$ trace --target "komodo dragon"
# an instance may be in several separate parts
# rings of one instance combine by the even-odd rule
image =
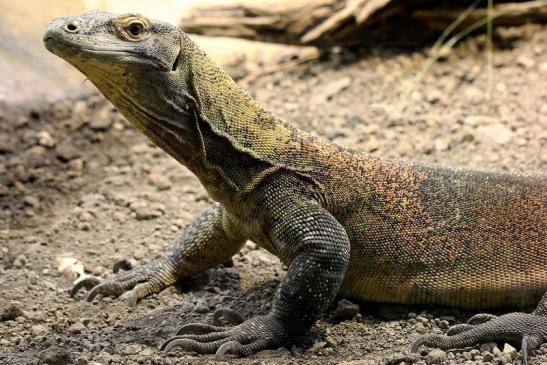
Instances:
[[[460,325],[446,336],[428,334],[415,343],[414,350],[421,345],[446,349],[471,345],[477,342],[499,340],[522,343],[525,354],[547,340],[547,294],[542,296],[547,289],[547,175],[495,173],[437,167],[386,159],[352,150],[312,136],[292,126],[265,109],[247,94],[179,28],[135,14],[115,15],[103,12],[90,12],[80,16],[53,19],[44,36],[45,47],[81,71],[135,127],[196,175],[215,203],[191,223],[167,255],[144,266],[116,274],[105,280],[91,279],[74,288],[73,293],[81,287],[92,288],[87,297],[88,302],[97,296],[117,296],[131,289],[130,304],[174,284],[178,280],[227,261],[250,239],[280,258],[288,267],[287,275],[274,296],[271,312],[229,328],[196,323],[187,325],[161,347],[166,351],[176,346],[201,353],[249,355],[268,348],[277,348],[304,336],[336,295],[370,301],[413,304],[435,304],[472,309],[484,309],[539,304],[532,314],[512,313],[495,318],[482,314],[467,325]]]

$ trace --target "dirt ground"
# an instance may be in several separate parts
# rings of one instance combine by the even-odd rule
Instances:
[[[211,202],[195,177],[140,135],[98,94],[82,100],[68,100],[30,110],[0,107],[0,364],[211,364],[214,357],[176,351],[164,356],[158,350],[160,343],[187,322],[210,321],[215,308],[229,307],[241,311],[246,318],[268,311],[274,291],[285,272],[277,259],[249,242],[235,258],[233,267],[219,267],[142,301],[132,309],[123,298],[84,302],[82,292],[74,300],[68,296],[70,281],[57,272],[57,256],[68,253],[81,260],[91,274],[107,277],[116,258],[129,257],[139,265],[163,254],[188,222]],[[485,38],[479,35],[460,44],[446,59],[434,65],[414,89],[411,83],[428,56],[423,50],[379,49],[335,52],[322,61],[260,78],[248,88],[253,95],[273,111],[304,129],[343,145],[380,155],[445,165],[507,171],[547,171],[547,28],[538,25],[499,30],[494,58],[494,83],[490,101],[487,94],[488,76],[483,50]],[[314,345],[265,351],[244,359],[228,358],[233,364],[377,364],[395,360],[408,352],[411,342],[427,331],[445,331],[449,326],[466,320],[473,314],[452,308],[403,306],[384,304],[360,303],[360,314],[351,313],[346,321],[334,308],[313,328]],[[425,351],[415,360],[419,363],[472,364],[509,362],[516,355],[499,343],[445,352]],[[547,345],[543,345],[532,358],[530,364],[547,364]]]

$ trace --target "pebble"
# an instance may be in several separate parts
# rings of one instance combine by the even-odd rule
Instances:
[[[156,208],[151,206],[145,201],[136,201],[130,204],[130,208],[135,214],[136,220],[148,220],[160,217],[163,213],[162,210]]]
[[[464,95],[467,100],[472,104],[476,105],[481,104],[484,100],[485,92],[475,87],[467,87],[469,88],[465,88]]]
[[[360,307],[357,305],[346,299],[343,299],[338,302],[335,310],[333,314],[334,318],[342,320],[347,319],[351,319],[360,312]]]
[[[525,55],[522,55],[517,58],[517,64],[522,67],[526,69],[530,69],[534,67],[535,65],[535,60],[532,58]]]
[[[152,356],[154,353],[155,352],[154,349],[150,348],[145,348],[139,352],[139,355],[144,356]]]
[[[49,365],[62,365],[69,364],[71,361],[70,355],[64,348],[53,346],[49,348],[40,352],[39,357],[42,362]]]
[[[421,323],[417,323],[414,328],[415,331],[421,334],[423,334],[427,332],[429,330]]]
[[[507,364],[512,364],[512,359],[510,355],[506,353],[502,353],[500,359],[500,364],[504,365]]]
[[[34,325],[36,326],[32,326],[30,330],[32,335],[36,337],[37,336],[39,336],[47,334],[49,332],[49,328],[47,326],[43,325]]]
[[[56,148],[56,152],[58,157],[62,160],[66,162],[73,159],[81,157],[81,153],[71,142],[67,141],[63,142],[61,142]]]
[[[511,345],[506,343],[504,346],[502,353],[502,354],[506,354],[509,355],[512,360],[516,359],[518,355],[518,353],[516,349],[512,346]]]
[[[121,355],[133,355],[139,353],[142,349],[143,348],[139,345],[135,344],[131,344],[123,347],[120,352]]]
[[[494,358],[493,354],[489,352],[483,352],[483,361],[486,362],[492,362]]]
[[[18,255],[14,261],[13,264],[14,267],[20,268],[26,265],[27,261],[27,260],[26,256],[22,255]]]
[[[322,92],[317,93],[312,99],[312,103],[319,104],[329,100],[333,98],[337,94],[344,90],[350,86],[352,81],[350,77],[344,77],[337,79],[328,83],[321,88]]]
[[[476,129],[475,137],[480,141],[488,143],[500,144],[504,144],[509,142],[512,138],[513,133],[509,128],[504,125],[500,123],[488,125],[482,125],[477,128]]]
[[[92,130],[99,131],[105,130],[109,128],[112,124],[111,113],[111,109],[110,105],[106,104],[97,112],[97,115],[89,121],[89,126]]]
[[[157,173],[153,173],[149,175],[149,179],[150,183],[154,186],[160,191],[167,190],[171,188],[172,184],[171,180],[167,177],[161,174]]]
[[[488,342],[486,343],[481,344],[480,349],[480,351],[481,353],[488,352],[492,353],[495,347],[496,349],[497,345],[495,342]]]
[[[76,359],[74,363],[76,364],[74,365],[87,365],[89,364],[87,359],[83,357],[80,357]]]
[[[37,209],[40,207],[40,203],[39,199],[34,196],[30,195],[28,195],[24,197],[23,201],[25,204],[34,208]]]
[[[3,310],[0,316],[0,321],[7,321],[16,319],[18,317],[23,316],[23,312],[17,303],[11,303]]]
[[[55,146],[56,142],[49,132],[45,131],[41,131],[36,134],[36,137],[39,145],[47,148],[51,148]]]
[[[70,326],[69,331],[72,334],[78,334],[86,330],[86,326],[82,323],[81,322],[77,322]]]
[[[432,349],[434,350],[430,351],[426,357],[426,363],[429,364],[439,364],[447,358],[447,355],[445,351],[438,349]]]

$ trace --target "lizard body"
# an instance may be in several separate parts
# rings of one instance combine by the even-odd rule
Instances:
[[[178,345],[190,350],[221,355],[228,351],[244,356],[266,348],[280,346],[304,334],[337,294],[370,301],[422,304],[439,304],[475,309],[536,304],[547,289],[547,262],[545,233],[547,226],[547,175],[495,173],[427,166],[387,159],[347,149],[298,130],[271,113],[249,96],[179,28],[134,14],[118,16],[100,12],[53,20],[44,37],[45,46],[83,72],[132,124],[196,175],[215,203],[184,231],[170,252],[162,259],[102,281],[83,281],[73,289],[73,294],[82,286],[92,287],[87,300],[99,294],[115,296],[132,289],[131,304],[190,275],[227,261],[249,238],[279,257],[290,268],[276,295],[270,314],[250,320],[230,329],[204,325],[186,326],[164,346],[166,350]],[[547,327],[529,334],[533,345],[547,339]],[[443,337],[428,337],[419,343],[449,347]],[[493,321],[504,328],[527,320],[501,319]],[[532,317],[547,312],[547,300],[543,299]],[[477,327],[472,330],[496,332],[496,326]],[[474,342],[485,337],[475,334]]]

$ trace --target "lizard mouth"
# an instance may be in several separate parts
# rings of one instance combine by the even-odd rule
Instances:
[[[174,64],[167,64],[159,59],[151,59],[146,54],[132,50],[126,50],[101,47],[86,47],[74,42],[57,37],[56,34],[45,33],[43,40],[45,47],[51,52],[59,56],[67,61],[71,61],[76,54],[79,57],[90,57],[101,61],[110,62],[117,62],[121,64],[125,64],[132,63],[150,67],[157,70],[163,71],[174,70],[178,65],[178,56]]]

